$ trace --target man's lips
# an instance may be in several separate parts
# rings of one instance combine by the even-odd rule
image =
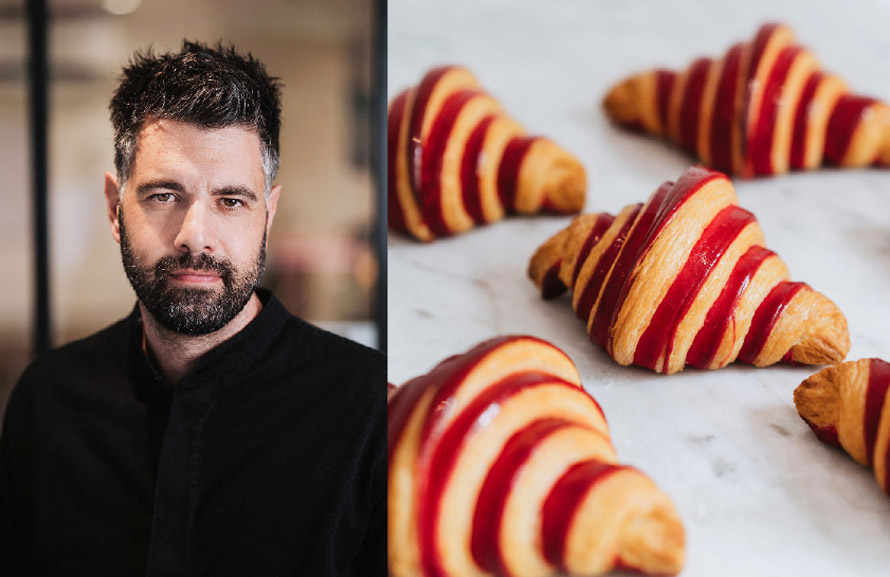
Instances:
[[[220,275],[212,271],[207,271],[203,270],[199,271],[185,270],[180,270],[170,273],[169,278],[179,282],[193,284],[211,284],[220,280]]]

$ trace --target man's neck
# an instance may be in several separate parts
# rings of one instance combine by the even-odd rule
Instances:
[[[143,346],[146,353],[156,367],[174,387],[193,371],[201,357],[238,333],[254,319],[262,309],[262,304],[255,292],[240,313],[226,325],[217,331],[206,335],[186,335],[172,331],[160,325],[140,302],[139,306],[143,322]]]

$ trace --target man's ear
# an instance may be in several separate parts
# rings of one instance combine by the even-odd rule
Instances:
[[[266,202],[267,213],[266,234],[269,234],[273,220],[277,210],[277,203],[280,195],[281,185],[275,185],[271,190]]]
[[[106,199],[107,209],[107,215],[110,221],[112,234],[116,242],[120,243],[120,225],[119,218],[120,192],[116,177],[110,172],[105,172],[105,186],[104,191]]]

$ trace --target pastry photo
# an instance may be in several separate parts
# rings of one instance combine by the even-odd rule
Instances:
[[[389,194],[388,313],[390,572],[395,576],[676,574],[686,577],[773,575],[882,577],[890,563],[890,506],[886,453],[890,436],[886,382],[869,386],[868,364],[890,356],[890,174],[885,102],[890,102],[890,37],[886,33],[890,6],[879,0],[863,0],[854,8],[795,0],[632,2],[500,0],[390,1],[388,9]],[[545,161],[527,162],[511,180],[520,143],[529,138],[549,149]],[[520,180],[534,183],[527,208],[518,204]],[[604,485],[590,480],[612,466],[623,470]],[[572,506],[553,508],[569,485]],[[637,558],[618,545],[631,542]],[[563,392],[576,400],[563,407]]]

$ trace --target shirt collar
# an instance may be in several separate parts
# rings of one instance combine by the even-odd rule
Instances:
[[[282,331],[290,315],[277,298],[267,289],[259,288],[255,291],[263,304],[262,311],[241,331],[204,355],[197,364],[193,372],[186,376],[178,386],[191,387],[219,380],[221,376],[235,375],[250,367],[265,353]],[[155,390],[160,384],[163,391],[172,392],[172,387],[148,359],[142,347],[142,320],[137,303],[127,320],[128,330],[130,364],[139,383]],[[144,390],[145,395],[152,395],[156,394]]]

